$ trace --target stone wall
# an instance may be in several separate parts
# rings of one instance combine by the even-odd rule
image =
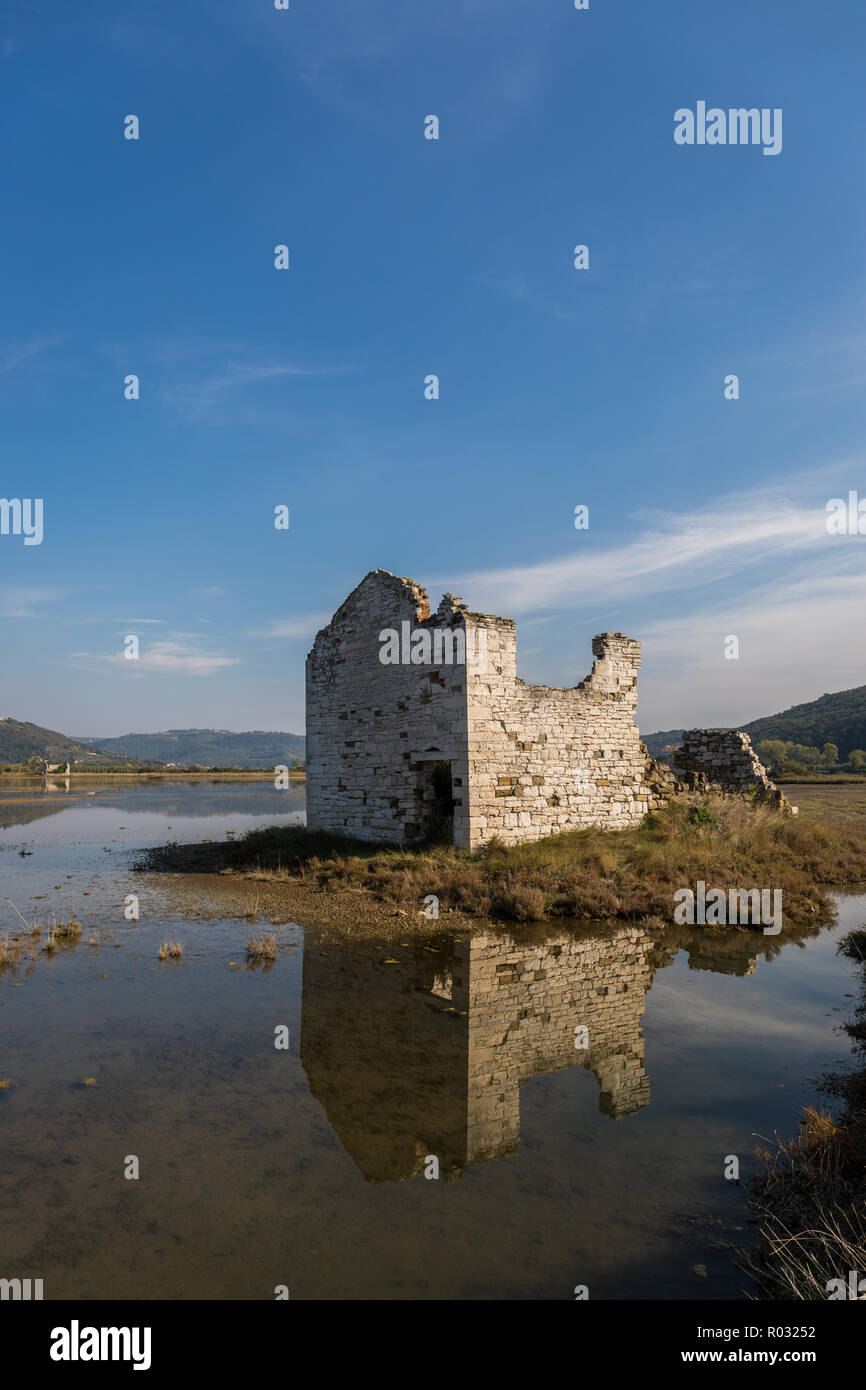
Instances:
[[[684,786],[694,790],[712,790],[749,796],[754,795],[778,807],[787,806],[787,801],[768,775],[751,744],[749,736],[743,732],[695,729],[684,731],[681,746],[673,755],[674,769]]]
[[[328,627],[319,633],[306,664],[306,712],[307,826],[368,840],[418,842],[430,829],[433,801],[430,773],[433,762],[446,759],[452,764],[454,842],[465,843],[469,840],[468,811],[465,792],[467,773],[466,666],[381,663],[380,631],[410,623],[412,628],[465,627],[465,616],[447,595],[436,614],[430,615],[426,592],[412,581],[379,570],[369,574],[340,607]]]
[[[468,711],[470,820],[475,844],[495,836],[505,840],[532,840],[572,828],[593,825],[615,828],[636,824],[649,810],[649,794],[644,784],[646,758],[634,717],[641,643],[617,633],[600,634],[593,639],[594,662],[591,674],[573,690],[528,685],[516,677],[516,640],[513,622],[495,619],[496,628],[488,631],[488,649],[497,642],[503,658],[475,675],[469,685]],[[479,615],[472,615],[476,623],[490,622]]]

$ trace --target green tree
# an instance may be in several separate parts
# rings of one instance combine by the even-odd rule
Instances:
[[[861,769],[866,768],[866,750],[860,749],[853,749],[849,755],[848,761],[850,766],[856,769]]]
[[[792,758],[809,770],[815,770],[822,765],[822,752],[816,747],[793,742],[787,742],[786,747],[787,757]]]
[[[760,742],[757,748],[758,754],[764,766],[771,770],[780,770],[784,764],[786,752],[786,746],[784,741],[776,739],[767,739]]]
[[[823,747],[822,754],[824,765],[829,768],[839,765],[839,750],[837,745],[830,742],[826,742]]]

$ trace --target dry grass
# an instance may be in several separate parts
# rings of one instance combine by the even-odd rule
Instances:
[[[18,941],[14,940],[10,941],[8,933],[0,942],[0,972],[16,969],[24,952],[24,946]]]
[[[247,942],[246,953],[248,958],[255,959],[275,959],[277,954],[276,947],[276,937],[272,934],[263,933],[260,938],[253,937]]]
[[[529,844],[507,846],[493,840],[476,854],[441,846],[416,849],[370,845],[292,826],[253,831],[234,843],[166,847],[145,855],[139,867],[183,872],[237,874],[268,883],[294,883],[325,893],[341,890],[368,895],[371,900],[419,910],[427,894],[438,897],[441,913],[530,921],[560,917],[645,919],[648,915],[671,921],[675,890],[703,881],[710,887],[771,887],[783,890],[786,924],[811,926],[833,919],[832,889],[866,884],[866,838],[852,826],[782,815],[773,809],[734,798],[714,797],[695,802],[682,798],[627,831],[578,830]]]
[[[839,952],[860,965],[862,991],[853,1022],[844,1025],[854,1044],[854,1064],[845,1071],[825,1075],[819,1088],[846,1102],[838,1119],[811,1106],[805,1110],[798,1134],[791,1140],[777,1142],[774,1151],[757,1150],[763,1169],[748,1189],[750,1216],[758,1231],[754,1249],[739,1255],[740,1264],[754,1276],[759,1297],[791,1300],[828,1299],[828,1281],[847,1278],[850,1269],[866,1276],[866,966],[866,929],[855,929],[839,942]]]
[[[178,960],[182,958],[183,952],[183,943],[180,941],[171,941],[167,940],[159,947],[158,954],[159,961],[164,961],[168,959]]]
[[[13,900],[7,898],[6,900],[12,908],[24,926],[30,934],[38,936],[41,932],[42,928],[38,918],[30,920],[26,918],[12,901]]]
[[[78,944],[83,930],[82,924],[74,919],[58,922],[52,917],[47,929],[47,940],[42,950],[50,954],[59,949],[67,949]]]
[[[800,808],[800,813],[815,819],[863,825],[866,820],[866,785],[852,785],[792,784],[783,786],[784,793],[792,803]]]
[[[806,1108],[799,1133],[789,1141],[778,1141],[775,1151],[758,1150],[765,1169],[752,1185],[749,1195],[750,1214],[758,1229],[755,1248],[740,1255],[740,1263],[755,1279],[759,1297],[786,1300],[827,1300],[829,1280],[847,1277],[849,1269],[866,1271],[866,1217],[863,1155],[858,1136],[849,1124],[837,1122],[827,1112]]]
[[[61,921],[56,923],[53,928],[55,937],[60,939],[69,941],[76,940],[81,936],[83,929],[83,924],[75,919],[71,919],[65,922]]]
[[[31,919],[26,918],[11,900],[7,900],[29,935],[33,939],[39,939],[45,930],[47,939],[42,949],[49,954],[60,948],[68,948],[76,945],[80,939],[83,929],[82,923],[73,917],[65,921],[57,921],[52,912],[50,920],[45,927],[38,917]]]

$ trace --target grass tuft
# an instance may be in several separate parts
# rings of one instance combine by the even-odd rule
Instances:
[[[252,937],[247,944],[246,953],[248,958],[268,960],[276,958],[276,937],[272,934],[263,933],[260,938]]]

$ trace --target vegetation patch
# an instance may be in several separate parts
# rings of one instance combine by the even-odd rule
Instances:
[[[138,869],[241,876],[269,884],[315,888],[321,896],[346,891],[419,914],[430,897],[437,899],[438,913],[526,922],[557,918],[672,920],[675,891],[703,881],[707,887],[782,889],[785,924],[810,927],[833,919],[833,891],[866,885],[866,840],[856,827],[791,815],[736,798],[719,796],[691,802],[682,797],[634,827],[619,831],[581,829],[531,843],[507,846],[495,839],[473,854],[446,846],[412,849],[367,844],[291,825],[253,831],[233,842],[169,846],[142,854]]]
[[[262,960],[271,960],[276,958],[276,938],[273,934],[263,933],[261,937],[251,937],[247,944],[246,954],[249,959]]]

